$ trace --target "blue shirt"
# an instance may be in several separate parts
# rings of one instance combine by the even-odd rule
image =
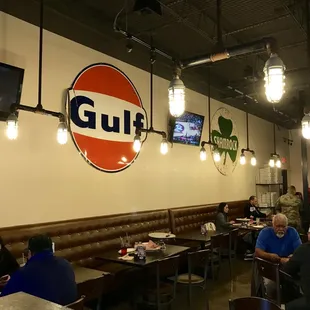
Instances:
[[[274,229],[271,227],[265,227],[260,233],[257,240],[256,244],[256,248],[260,249],[268,253],[276,254],[281,257],[287,257],[292,254],[293,254],[296,249],[301,245],[301,240],[295,228],[288,227],[286,233],[283,238],[278,238],[275,233]]]
[[[62,258],[54,256],[52,252],[47,251],[36,254],[30,258],[26,265],[14,273],[9,281],[2,291],[1,296],[9,295],[21,291],[61,305],[66,305],[75,301],[78,297],[74,271],[70,263]]]

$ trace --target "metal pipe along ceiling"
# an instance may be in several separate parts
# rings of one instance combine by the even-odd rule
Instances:
[[[179,66],[183,69],[194,67],[205,64],[219,61],[242,55],[249,54],[255,52],[260,52],[270,48],[270,46],[275,46],[275,39],[271,38],[265,38],[260,40],[240,45],[224,49],[222,52],[208,54],[181,61]]]

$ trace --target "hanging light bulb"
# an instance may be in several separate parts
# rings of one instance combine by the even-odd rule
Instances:
[[[264,69],[265,78],[265,90],[266,96],[268,101],[272,103],[276,103],[280,101],[285,91],[284,88],[285,84],[284,81],[285,77],[284,73],[285,69],[285,65],[281,59],[276,53],[272,53],[267,61],[266,61]]]
[[[11,113],[8,118],[7,121],[6,132],[7,138],[11,140],[15,140],[17,138],[18,134],[18,119],[15,113]]]
[[[252,154],[251,160],[251,164],[252,166],[256,166],[257,162],[255,155],[256,154]]]
[[[68,132],[66,124],[64,121],[60,121],[59,126],[58,124],[57,135],[57,140],[59,144],[63,145],[67,143],[68,139]]]
[[[278,159],[276,160],[275,164],[277,168],[281,168],[281,162],[280,158],[276,158]]]
[[[164,137],[163,139],[160,146],[160,150],[161,154],[165,155],[166,154],[168,153],[168,143],[166,139]]]
[[[302,119],[301,124],[302,130],[302,134],[305,139],[310,139],[310,115],[308,114],[306,114]]]
[[[175,117],[179,117],[180,116],[184,113],[185,107],[185,87],[183,82],[179,77],[177,74],[170,83],[168,90],[169,106],[169,110],[171,115]]]
[[[270,160],[269,161],[269,166],[273,168],[274,166],[275,168],[275,161],[274,156],[271,156]]]
[[[204,147],[201,147],[200,152],[200,159],[201,161],[205,161],[207,159],[207,155],[206,151]]]
[[[245,165],[246,163],[246,158],[244,153],[243,152],[240,156],[240,163],[241,165]]]
[[[213,158],[215,162],[219,162],[221,160],[221,156],[218,150],[219,149],[215,149],[213,152]]]
[[[140,135],[137,134],[134,138],[133,148],[136,153],[140,152],[141,148],[141,144]]]

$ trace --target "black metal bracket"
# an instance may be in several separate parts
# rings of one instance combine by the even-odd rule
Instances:
[[[251,155],[255,156],[255,151],[248,148],[245,148],[241,149],[241,154],[243,154],[247,152],[253,154]]]
[[[206,145],[215,146],[213,147],[218,148],[218,145],[217,144],[212,142],[213,141],[208,140],[210,141],[202,141],[201,143],[201,147],[204,147]]]
[[[65,122],[65,115],[62,113],[44,109],[44,108],[33,107],[24,105],[13,105],[11,108],[11,112],[14,113],[18,111],[22,111],[31,112],[37,114],[48,116],[50,116],[58,118],[61,122]]]
[[[151,127],[149,129],[143,128],[136,128],[136,135],[141,136],[142,131],[143,132],[148,134],[149,133],[153,133],[159,135],[161,135],[163,139],[167,139],[167,136],[166,132],[162,131],[160,131],[156,130]]]

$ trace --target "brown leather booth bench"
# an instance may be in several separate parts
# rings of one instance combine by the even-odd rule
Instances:
[[[111,249],[119,249],[120,245],[120,237],[125,237],[127,233],[130,237],[132,243],[143,240],[148,240],[148,233],[155,231],[171,231],[175,233],[189,229],[193,229],[200,226],[201,224],[215,219],[217,203],[208,205],[159,210],[147,211],[141,212],[88,218],[47,223],[12,227],[0,229],[0,234],[8,250],[18,259],[20,259],[30,237],[37,234],[46,234],[50,236],[55,244],[55,255],[64,257],[72,263],[81,266],[100,270],[121,276],[124,270],[130,269],[120,264],[104,263],[96,259],[95,256]],[[243,209],[246,202],[244,201],[229,202],[232,217],[243,216]]]
[[[195,229],[199,229],[202,224],[209,222],[214,222],[217,212],[218,204],[210,204],[208,205],[198,205],[194,206],[177,208],[169,209],[170,223],[171,231],[175,234]],[[248,201],[243,200],[239,201],[228,202],[229,208],[229,220],[234,220],[238,217],[244,217],[244,207]]]

